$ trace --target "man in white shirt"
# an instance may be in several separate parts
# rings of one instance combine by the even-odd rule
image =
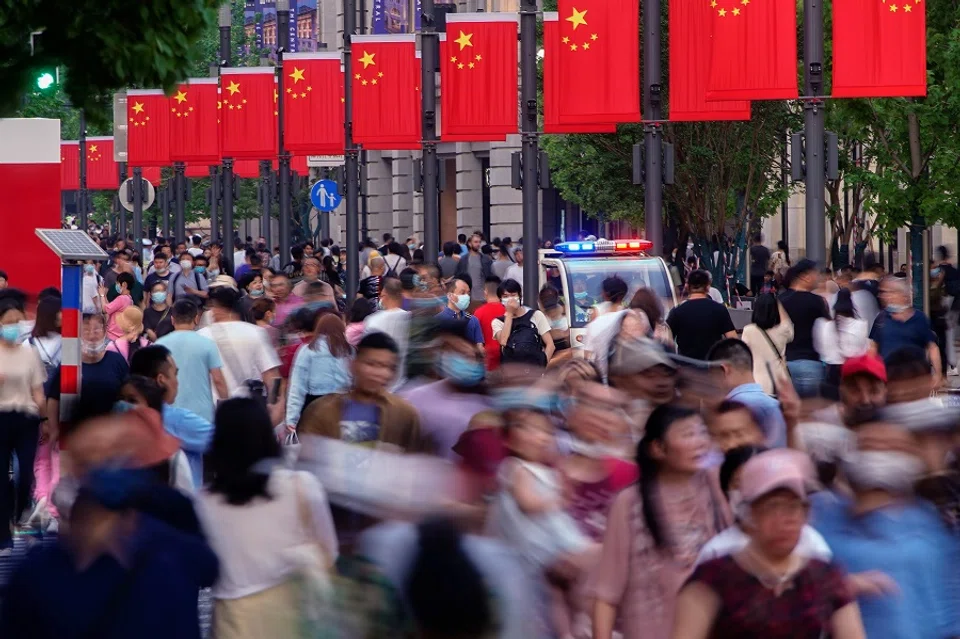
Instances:
[[[504,281],[513,280],[522,286],[523,282],[523,257],[524,259],[522,248],[518,246],[515,250],[513,255],[515,262],[507,268],[503,279]]]
[[[380,310],[367,317],[364,321],[364,334],[379,332],[387,334],[397,343],[399,354],[399,360],[396,377],[393,384],[387,388],[393,393],[406,382],[405,363],[409,342],[411,312],[402,309],[403,299],[403,291],[401,281],[395,278],[385,278],[380,297]]]
[[[194,235],[192,238],[192,246],[187,250],[192,256],[196,257],[203,254],[203,250],[201,247],[201,237],[198,235]]]

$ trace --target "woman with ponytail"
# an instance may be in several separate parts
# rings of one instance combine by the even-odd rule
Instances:
[[[591,580],[591,594],[595,599],[593,621],[594,639],[610,639],[616,619],[621,618],[624,639],[667,639],[671,637],[677,593],[692,570],[701,546],[730,524],[730,515],[714,474],[703,468],[711,445],[708,434],[699,413],[672,405],[663,405],[656,408],[648,419],[644,436],[638,445],[636,459],[640,475],[639,483],[621,492],[611,505],[600,561]]]

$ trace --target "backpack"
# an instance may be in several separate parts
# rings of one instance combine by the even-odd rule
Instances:
[[[385,256],[383,261],[388,265],[388,269],[385,274],[386,277],[398,278],[399,274],[397,273],[396,268],[402,258],[401,256],[393,256],[397,258],[396,259],[391,267]]]
[[[547,363],[544,351],[544,344],[537,328],[531,320],[536,310],[531,310],[522,316],[513,318],[511,331],[506,344],[502,349],[501,363],[522,363],[545,367]],[[498,319],[505,320],[505,316]]]

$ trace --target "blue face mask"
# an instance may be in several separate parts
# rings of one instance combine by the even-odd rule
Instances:
[[[580,291],[582,292],[575,292],[574,295],[575,299],[579,300],[583,300],[587,298],[588,296],[588,292],[584,291]]]
[[[933,277],[938,277],[940,274],[941,270],[938,266],[938,268],[932,269],[930,272],[930,276]]]
[[[485,367],[483,362],[454,353],[442,353],[439,359],[438,366],[442,375],[458,386],[469,387],[476,386],[485,379]]]
[[[19,324],[12,324],[10,325],[3,325],[0,329],[0,339],[7,342],[14,343],[19,339],[21,333]]]
[[[119,282],[115,285],[115,289],[117,293],[120,293],[122,290],[122,286]]]
[[[85,274],[92,275],[95,273],[95,266],[91,264],[86,264],[88,265],[84,265],[84,270]]]
[[[249,291],[249,295],[252,297],[261,297],[265,294],[263,289],[253,289]]]
[[[412,276],[412,282],[415,288],[422,291],[427,291],[427,285],[422,281],[421,277],[417,274]]]
[[[202,274],[206,271],[206,267],[198,265],[194,269],[195,272]]]
[[[469,306],[471,301],[471,298],[469,294],[465,294],[463,295],[455,296],[456,298],[455,305],[461,312],[466,310]]]
[[[159,292],[155,292],[151,294],[151,298],[154,303],[161,304],[165,302],[167,297],[167,293],[163,291]]]

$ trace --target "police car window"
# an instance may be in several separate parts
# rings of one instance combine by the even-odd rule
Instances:
[[[658,259],[584,259],[566,260],[565,264],[568,280],[568,288],[571,293],[572,327],[584,327],[589,319],[589,312],[592,307],[602,302],[602,283],[605,278],[617,275],[628,284],[627,300],[640,288],[651,288],[661,300],[667,311],[672,304],[668,276]]]

